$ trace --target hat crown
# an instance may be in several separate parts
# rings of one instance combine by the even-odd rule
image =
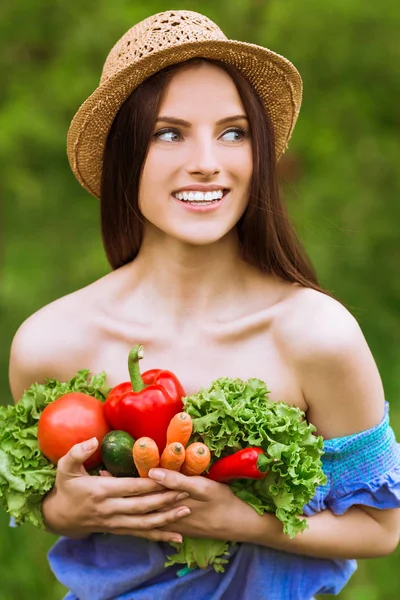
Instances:
[[[193,11],[178,10],[162,12],[147,18],[129,29],[110,51],[104,64],[100,84],[102,84],[122,69],[148,56],[157,51],[193,42],[220,40],[227,40],[226,36],[216,24],[205,16]]]

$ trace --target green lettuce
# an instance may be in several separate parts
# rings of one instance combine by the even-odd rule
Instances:
[[[165,567],[176,564],[184,564],[191,570],[199,567],[205,570],[211,563],[216,572],[224,572],[224,564],[229,562],[227,558],[223,558],[224,555],[229,556],[229,543],[223,540],[212,540],[200,538],[192,538],[184,535],[182,543],[176,543],[172,542],[169,544],[178,550],[177,554],[172,556],[168,556],[169,561],[165,563]]]
[[[193,434],[190,442],[201,441],[207,445],[212,455],[212,463],[220,457],[225,456],[246,447],[255,446],[263,448],[269,464],[267,477],[259,480],[241,479],[231,482],[230,487],[236,495],[251,506],[261,515],[265,512],[274,513],[283,525],[283,531],[291,538],[308,527],[305,519],[301,518],[304,506],[312,499],[318,486],[326,483],[326,477],[322,469],[323,437],[315,435],[316,427],[307,421],[305,413],[298,408],[282,402],[273,402],[268,398],[269,391],[263,381],[254,378],[244,381],[239,379],[221,378],[212,383],[209,389],[202,388],[199,393],[183,398],[185,410],[193,419]],[[196,566],[194,558],[198,553],[195,546],[201,543],[201,550],[202,568],[215,563],[221,546],[221,540],[205,540],[190,538],[181,545],[179,553],[168,557],[168,564],[185,563],[192,568]],[[217,562],[218,570],[223,570],[221,563]],[[222,549],[227,552],[227,545]]]
[[[14,519],[16,525],[27,523],[44,530],[44,525],[41,510],[41,501],[54,484],[57,468],[45,458],[40,451],[37,438],[37,425],[42,412],[47,405],[61,396],[70,392],[82,392],[104,401],[110,389],[106,383],[106,376],[104,372],[94,376],[88,381],[90,370],[80,370],[69,382],[62,382],[47,378],[44,384],[34,383],[23,395],[17,404],[0,407],[0,503]]]

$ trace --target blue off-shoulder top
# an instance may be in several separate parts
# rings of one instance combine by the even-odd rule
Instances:
[[[288,600],[311,600],[317,594],[339,594],[357,568],[356,560],[337,560],[307,557],[280,551],[253,544],[242,543],[231,547],[231,557],[224,573],[216,573],[211,566],[207,570],[195,569],[182,577],[176,576],[181,566],[164,567],[167,555],[174,552],[170,545],[127,536],[93,534],[84,539],[77,540],[61,537],[49,552],[50,566],[57,579],[70,590],[64,600]],[[400,446],[389,423],[389,407],[386,401],[384,417],[378,425],[361,433],[328,440],[324,444],[323,466],[328,482],[319,488],[311,502],[304,508],[304,514],[309,516],[328,508],[335,514],[341,515],[354,505],[360,504],[381,509],[400,507]]]

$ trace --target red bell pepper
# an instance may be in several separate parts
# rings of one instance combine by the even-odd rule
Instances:
[[[185,393],[183,388],[180,382],[176,376],[171,372],[167,370],[157,369],[150,369],[152,370],[145,371],[142,375],[142,379],[145,385],[155,384],[160,385],[164,388],[171,397],[180,399],[184,397]]]
[[[161,454],[165,447],[167,429],[171,419],[177,413],[183,411],[183,404],[182,399],[185,394],[182,386],[176,376],[168,370],[154,369],[147,371],[141,376],[138,362],[144,355],[143,345],[138,344],[129,352],[128,367],[131,381],[122,383],[114,387],[110,392],[104,405],[105,416],[113,428],[128,432],[135,440],[144,436],[152,438],[156,443]]]
[[[268,471],[267,470],[271,460],[266,457],[262,448],[256,447],[248,447],[220,459],[213,463],[209,470],[207,477],[215,481],[220,482],[227,483],[236,479],[248,478],[253,479],[261,479],[265,477]]]

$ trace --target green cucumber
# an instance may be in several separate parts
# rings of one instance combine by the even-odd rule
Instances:
[[[113,430],[104,437],[101,444],[101,454],[103,462],[106,468],[113,476],[120,477],[138,477],[138,473],[133,460],[132,451],[135,439],[128,433],[120,430]]]

